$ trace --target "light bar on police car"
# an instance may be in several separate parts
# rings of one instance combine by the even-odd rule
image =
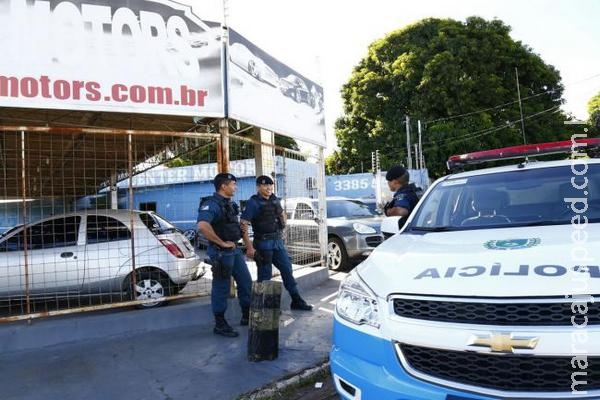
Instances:
[[[542,155],[562,153],[569,153],[573,151],[582,150],[587,148],[600,146],[600,138],[584,138],[578,139],[535,144],[520,145],[490,150],[462,154],[450,156],[447,162],[447,168],[451,170],[464,165],[481,163],[485,162],[526,157],[532,155]]]

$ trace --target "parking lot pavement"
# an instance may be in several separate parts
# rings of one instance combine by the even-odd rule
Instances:
[[[51,399],[72,400],[108,400],[119,399],[138,400],[233,399],[322,363],[327,359],[331,343],[332,317],[335,296],[342,274],[334,274],[322,284],[303,290],[303,296],[316,307],[313,312],[289,311],[289,296],[283,294],[279,336],[279,357],[273,361],[247,362],[247,327],[238,326],[239,312],[236,298],[231,300],[227,317],[241,333],[239,338],[226,338],[212,334],[213,323],[208,299],[174,303],[156,310],[131,310],[85,317],[86,322],[76,316],[58,317],[35,323],[51,322],[54,331],[82,330],[80,324],[89,323],[110,324],[131,323],[140,318],[147,320],[157,315],[164,319],[174,314],[177,327],[153,331],[144,330],[105,338],[101,336],[64,344],[0,353],[0,397],[4,400],[46,400]],[[188,323],[182,323],[182,314]]]

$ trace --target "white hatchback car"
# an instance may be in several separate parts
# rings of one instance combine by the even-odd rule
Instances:
[[[75,296],[100,296],[117,293],[127,295],[126,299],[147,301],[139,304],[147,308],[162,304],[165,296],[177,294],[188,282],[201,276],[201,263],[189,241],[175,226],[155,213],[124,210],[85,210],[51,217],[17,227],[0,238],[0,299],[17,299],[28,295],[32,298],[65,298]]]

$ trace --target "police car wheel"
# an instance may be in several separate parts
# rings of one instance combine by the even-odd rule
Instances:
[[[341,240],[335,237],[331,237],[328,241],[327,256],[327,260],[328,268],[335,271],[343,269],[347,267],[348,263],[348,256],[345,248]]]

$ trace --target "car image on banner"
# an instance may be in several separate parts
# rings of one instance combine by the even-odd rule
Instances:
[[[188,53],[194,56],[202,70],[207,67],[220,68],[222,44],[221,39],[220,27],[216,27],[209,30],[196,32],[190,32],[189,36],[183,40],[184,42],[183,47],[186,48]],[[174,44],[178,41],[168,41],[166,45],[167,52],[175,53],[179,51],[178,47]],[[180,41],[183,39],[177,39]]]
[[[302,103],[309,104],[314,103],[311,100],[311,96],[305,83],[302,79],[297,76],[293,74],[290,74],[286,77],[280,78],[279,83],[279,87],[282,93],[286,96],[291,98],[298,103]]]
[[[234,30],[229,28],[228,64],[228,112],[230,117],[288,136],[322,146],[326,145],[323,99],[323,88],[319,85],[276,59],[250,42]]]
[[[276,87],[279,82],[279,78],[273,70],[261,59],[253,54],[247,47],[240,43],[232,43],[229,48],[229,57],[232,62],[241,68],[257,80],[270,84],[272,86]]]

